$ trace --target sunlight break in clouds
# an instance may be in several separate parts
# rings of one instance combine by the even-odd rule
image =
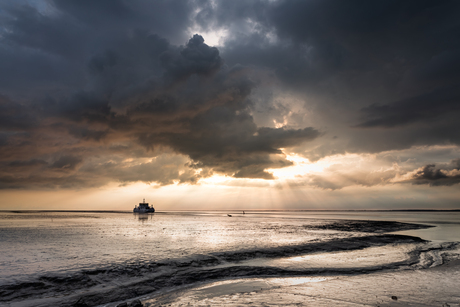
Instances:
[[[13,208],[21,204],[11,195],[58,193],[105,198],[115,188],[132,196],[131,203],[143,192],[161,200],[165,207],[196,206],[201,208],[212,199],[217,208],[234,207],[236,203],[261,208],[363,207],[376,208],[459,206],[454,200],[460,183],[459,91],[458,4],[448,1],[430,2],[366,1],[355,5],[342,1],[91,1],[17,0],[0,3],[0,195],[9,200],[0,208]],[[393,197],[405,191],[406,199]],[[95,206],[106,207],[102,200]],[[37,201],[34,206],[47,206]]]

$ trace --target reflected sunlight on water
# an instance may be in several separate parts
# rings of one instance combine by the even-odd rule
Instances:
[[[457,213],[450,212],[431,214],[420,212],[346,212],[279,211],[273,212],[247,211],[244,215],[240,212],[187,212],[159,212],[152,214],[76,212],[0,212],[0,296],[7,301],[33,296],[62,297],[79,289],[83,293],[91,289],[100,301],[116,301],[107,291],[113,288],[117,294],[129,297],[140,291],[136,283],[143,283],[141,289],[146,293],[156,293],[201,282],[225,279],[260,276],[268,277],[317,275],[319,279],[336,274],[363,274],[376,271],[424,268],[441,264],[449,251],[454,251],[458,245],[445,243],[436,245],[406,234],[419,235],[424,239],[439,238],[442,242],[457,237],[460,232]],[[272,288],[275,280],[259,280],[252,284],[245,284],[243,288],[257,286]],[[212,291],[216,293],[225,292],[231,283],[214,284]],[[399,222],[428,224],[438,226],[428,229],[418,229],[424,226]],[[299,283],[312,282],[316,279],[288,279]],[[400,232],[406,236],[386,234],[404,229],[416,229]]]

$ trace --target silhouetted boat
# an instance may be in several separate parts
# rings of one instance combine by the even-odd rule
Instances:
[[[142,203],[141,203],[133,209],[133,212],[136,213],[154,213],[155,211],[155,209],[154,208],[149,206],[149,203],[146,203],[144,198]]]

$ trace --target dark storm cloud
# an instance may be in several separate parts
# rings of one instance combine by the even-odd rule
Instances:
[[[190,35],[187,30],[193,5],[187,1],[45,1],[30,2],[22,1],[3,2],[0,12],[2,20],[0,30],[0,56],[2,60],[0,64],[0,91],[11,96],[26,96],[37,100],[37,94],[44,95],[64,91],[68,93],[87,86],[87,74],[85,70],[89,58],[121,44],[126,36],[137,30],[144,30],[167,38],[171,41],[182,44]]]
[[[451,40],[460,31],[457,16],[459,4],[455,1],[342,1],[328,0],[330,1],[284,1],[276,2],[268,13],[270,24],[282,38],[290,38],[296,43],[305,45],[309,50],[307,54],[304,53],[311,66],[316,66],[327,76],[337,72],[363,72],[377,70],[389,77],[390,73],[404,72],[405,69],[417,67],[431,61],[434,56],[438,56],[449,50],[455,50],[460,46],[457,40]],[[393,76],[399,78],[403,76]]]
[[[451,186],[460,183],[460,158],[452,161],[447,165],[441,165],[437,167],[435,164],[429,164],[418,170],[413,173],[412,177],[409,181],[415,184],[419,185],[424,184],[428,184],[431,186]]]
[[[217,171],[235,177],[274,179],[267,169],[292,165],[281,152],[280,148],[291,147],[318,137],[320,132],[313,128],[298,129],[257,127],[250,113],[250,95],[258,82],[251,80],[251,70],[241,65],[226,66],[217,48],[206,45],[202,36],[194,35],[183,45],[172,44],[167,36],[171,22],[166,16],[177,15],[172,41],[182,37],[190,16],[190,2],[159,2],[155,4],[142,4],[138,2],[125,2],[59,1],[50,6],[50,12],[26,5],[7,7],[7,35],[2,37],[2,42],[9,51],[31,52],[51,70],[58,66],[54,61],[67,63],[67,74],[74,74],[79,81],[70,86],[67,79],[60,79],[60,72],[50,76],[46,86],[34,77],[24,79],[24,85],[16,79],[17,89],[30,83],[29,92],[25,95],[13,87],[5,88],[11,98],[4,97],[1,104],[5,114],[4,135],[2,160],[3,188],[26,187],[63,187],[98,186],[114,180],[124,183],[140,181],[164,184],[194,182]],[[173,153],[178,154],[175,159],[162,157]],[[36,73],[38,69],[32,66],[24,69]],[[130,158],[139,159],[138,162],[129,162]]]
[[[390,127],[401,126],[421,121],[428,122],[432,122],[439,119],[445,119],[446,115],[449,117],[459,115],[460,107],[460,87],[449,87],[447,88],[441,88],[426,94],[414,97],[387,105],[381,106],[373,105],[362,110],[366,117],[370,118],[356,127]]]
[[[73,126],[72,125],[68,127],[68,130],[69,134],[75,137],[80,139],[84,139],[88,140],[92,139],[96,141],[99,141],[107,136],[109,132],[108,130],[100,131],[96,130],[92,130],[85,127]]]
[[[220,24],[214,19],[235,7],[229,16],[246,8],[251,12],[254,5],[260,9],[249,16],[235,17],[236,22],[226,26],[233,30],[223,50],[223,55],[229,63],[241,63],[245,65],[253,65],[272,71],[285,89],[289,89],[305,99],[305,105],[317,115],[315,125],[327,125],[329,134],[340,136],[336,139],[323,139],[298,151],[315,160],[334,153],[357,152],[378,152],[384,150],[408,148],[414,145],[434,145],[449,142],[460,144],[455,132],[460,129],[459,121],[454,118],[458,115],[458,89],[460,85],[460,23],[460,4],[456,1],[312,1],[237,2],[231,5],[218,3],[217,7],[204,10],[207,24]],[[247,18],[251,20],[246,29],[254,29],[246,32],[239,31]],[[376,131],[372,128],[392,128],[389,132]]]
[[[99,186],[114,180],[121,182],[141,181],[168,184],[175,182],[192,182],[216,172],[236,177],[273,179],[273,175],[266,170],[292,165],[281,152],[285,148],[314,160],[341,153],[375,153],[419,145],[460,144],[459,104],[460,72],[460,4],[456,1],[346,1],[335,0],[281,1],[43,1],[30,2],[10,1],[0,5],[0,128],[0,138],[3,187],[28,186],[53,187]],[[218,48],[209,45],[202,36],[190,33],[191,29],[226,32],[225,39]],[[294,113],[289,104],[270,91],[287,93],[302,102]],[[174,161],[148,159],[173,154],[177,155]],[[345,184],[368,184],[359,180],[360,172]],[[327,179],[333,187],[337,182]],[[129,165],[131,158],[139,160]],[[377,178],[370,185],[380,182]]]
[[[3,35],[3,39],[10,43],[18,46],[22,46],[49,53],[64,56],[76,56],[77,52],[82,51],[79,47],[79,41],[85,38],[81,27],[77,24],[69,21],[63,17],[52,17],[41,14],[34,8],[23,4],[22,6],[12,7],[7,10],[11,17],[6,19],[6,30]]]
[[[82,161],[83,160],[79,157],[68,155],[70,156],[62,156],[53,163],[50,167],[55,169],[68,170],[72,170],[76,168]]]
[[[145,29],[154,29],[154,32],[160,35],[182,40],[186,38],[185,31],[190,22],[190,15],[193,9],[193,2],[184,0],[168,1],[169,0],[149,1],[137,1],[107,0],[97,1],[85,0],[81,1],[65,0],[60,0],[51,2],[63,13],[86,25],[92,29],[103,29],[107,35],[117,35],[134,28]]]
[[[187,78],[194,74],[201,75],[208,75],[218,70],[222,64],[222,60],[219,55],[219,51],[214,47],[210,47],[204,43],[204,38],[196,34],[188,41],[187,46],[178,52],[173,52],[167,51],[161,54],[160,59],[168,77],[174,80],[182,80]]]
[[[128,113],[134,117],[140,118],[143,114],[151,114],[150,118],[163,122],[162,127],[156,127],[156,123],[146,124],[156,128],[148,132],[140,132],[139,137],[140,143],[147,148],[151,148],[157,145],[164,145],[173,148],[178,152],[190,156],[195,162],[194,167],[210,167],[216,171],[239,177],[260,178],[274,178],[271,174],[265,172],[265,168],[282,167],[292,164],[284,159],[270,157],[271,154],[281,154],[280,147],[291,147],[303,142],[311,140],[319,136],[318,131],[312,128],[306,128],[301,130],[258,128],[248,110],[249,101],[248,96],[255,84],[248,79],[242,67],[230,69],[224,67],[213,78],[202,80],[193,78],[176,86],[173,94],[143,102]],[[208,62],[202,63],[202,59],[197,58],[198,65],[189,65],[197,70],[197,74],[202,72],[202,66],[209,67]],[[184,99],[182,95],[187,95],[189,99]],[[167,129],[171,124],[173,129]]]
[[[175,149],[180,153],[189,155],[196,162],[195,166],[212,168],[216,171],[225,173],[229,175],[235,174],[235,177],[264,178],[274,178],[271,174],[263,171],[268,168],[277,168],[292,165],[292,162],[286,160],[282,157],[271,155],[282,154],[280,148],[291,147],[316,138],[319,134],[317,130],[310,128],[296,130],[265,128],[258,128],[253,122],[252,117],[245,113],[238,113],[233,110],[221,107],[215,108],[195,118],[190,122],[190,131],[183,133],[166,133],[142,135],[141,140],[146,146],[157,143],[167,145]]]
[[[89,70],[94,74],[100,74],[102,73],[109,68],[114,66],[117,62],[118,59],[117,54],[111,51],[106,51],[105,53],[92,57],[89,62],[88,65]]]
[[[27,112],[26,107],[20,104],[12,102],[11,100],[4,96],[0,96],[0,126],[4,131],[8,130],[25,129],[30,128],[37,125],[37,120],[32,115]]]

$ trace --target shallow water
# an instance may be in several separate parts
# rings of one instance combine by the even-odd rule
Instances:
[[[43,306],[58,302],[65,305],[91,294],[91,305],[111,306],[117,302],[137,297],[151,297],[163,292],[199,283],[238,277],[265,276],[317,276],[336,274],[365,274],[378,271],[428,267],[441,264],[450,250],[455,250],[457,245],[447,243],[460,241],[460,212],[248,212],[244,215],[240,212],[168,212],[143,215],[128,213],[52,212],[0,212],[0,305],[8,303],[12,306]]]

